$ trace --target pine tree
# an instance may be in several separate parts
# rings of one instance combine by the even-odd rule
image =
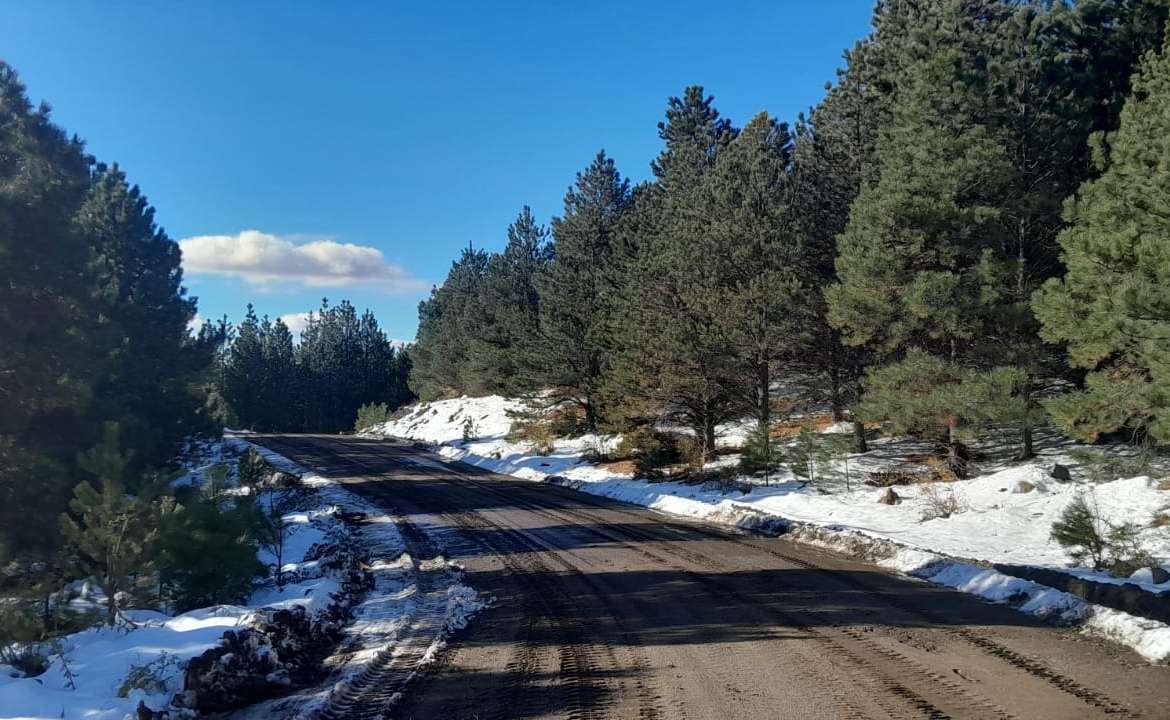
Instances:
[[[938,363],[917,363],[918,369],[940,371],[935,378],[912,377],[909,373],[890,371],[888,379],[906,378],[907,383],[875,382],[866,388],[869,409],[891,407],[890,398],[872,397],[873,393],[920,394],[929,387],[940,403],[956,396],[951,390],[981,370],[972,360],[973,349],[1001,292],[1003,269],[993,251],[1002,244],[1005,232],[995,200],[1001,196],[1011,169],[999,140],[979,119],[980,100],[978,78],[970,79],[972,57],[963,54],[962,35],[954,33],[955,16],[942,11],[923,26],[916,37],[918,61],[906,68],[890,125],[882,130],[877,149],[879,180],[865,185],[852,207],[848,225],[840,240],[836,268],[840,282],[827,290],[831,322],[844,332],[844,341],[896,359],[908,347],[936,356]],[[961,412],[935,414],[953,470],[962,472]]]
[[[574,403],[583,411],[587,428],[596,429],[600,421],[599,392],[608,364],[611,340],[608,330],[609,321],[604,312],[608,295],[614,291],[613,258],[616,230],[629,203],[629,182],[621,177],[613,161],[601,150],[586,170],[578,173],[576,182],[565,195],[563,215],[552,221],[553,257],[538,279],[540,343],[533,352],[537,373],[544,384],[554,388],[554,398]]]
[[[755,117],[717,157],[715,165],[703,180],[700,207],[709,220],[708,233],[722,251],[709,260],[716,266],[718,287],[709,289],[718,299],[717,321],[727,330],[728,350],[741,365],[742,378],[736,385],[745,406],[752,409],[761,427],[770,428],[772,370],[785,351],[798,345],[806,327],[810,327],[819,290],[804,281],[815,268],[805,253],[792,214],[794,184],[790,174],[792,139],[787,127],[763,112]]]
[[[410,375],[410,389],[422,399],[434,399],[459,394],[466,389],[469,347],[480,308],[484,279],[489,257],[484,251],[467,248],[453,265],[443,285],[432,289],[430,297],[419,305],[419,322]]]
[[[95,288],[92,300],[100,328],[91,360],[100,370],[94,389],[94,398],[87,412],[95,439],[102,422],[117,421],[135,460],[134,472],[169,461],[182,439],[211,428],[202,408],[203,398],[193,390],[195,380],[212,362],[210,349],[191,339],[188,326],[195,314],[195,303],[183,289],[180,249],[154,222],[154,210],[137,186],[131,186],[117,165],[109,168],[99,165],[87,197],[76,215],[76,229],[91,246],[90,269]]]
[[[1170,174],[1163,160],[1170,155],[1170,48],[1164,45],[1161,53],[1150,52],[1133,81],[1133,93],[1122,111],[1118,131],[1096,145],[1103,175],[1084,184],[1065,210],[1070,227],[1059,236],[1067,275],[1062,279],[1048,281],[1036,296],[1035,310],[1043,324],[1043,336],[1052,342],[1067,342],[1071,364],[1088,370],[1084,390],[1058,399],[1048,406],[1056,420],[1074,436],[1087,441],[1123,429],[1166,443],[1170,438],[1170,350],[1170,298],[1165,294],[1170,270],[1163,239],[1170,235],[1170,218],[1163,210],[1170,205]]]
[[[529,207],[525,206],[507,231],[507,243],[502,253],[492,255],[487,263],[478,308],[478,320],[472,327],[474,349],[469,354],[464,375],[467,379],[468,391],[474,393],[519,393],[534,390],[532,360],[539,329],[539,298],[535,280],[551,259],[547,230],[536,222]]]
[[[804,283],[810,288],[805,298],[811,309],[806,316],[798,352],[785,360],[787,364],[807,377],[809,401],[829,403],[835,421],[843,420],[846,408],[854,410],[854,449],[860,453],[867,450],[864,426],[855,412],[861,397],[861,376],[869,358],[864,348],[843,343],[841,332],[830,324],[823,290],[837,280],[835,265],[838,236],[845,230],[851,207],[867,174],[873,175],[875,147],[882,107],[888,101],[866,77],[873,74],[873,57],[878,54],[872,40],[860,42],[845,55],[847,65],[807,120],[803,116],[797,124],[792,173],[794,221],[805,259]]]
[[[98,479],[100,490],[88,482],[79,483],[74,490],[74,498],[70,505],[72,513],[63,513],[60,521],[62,531],[68,544],[67,552],[71,561],[84,576],[93,577],[107,596],[106,623],[113,625],[123,607],[124,595],[140,594],[147,586],[152,565],[153,545],[157,534],[150,503],[126,494],[125,485],[128,459],[119,446],[117,426],[111,423],[106,426],[103,442],[83,455],[79,463],[80,467]]]
[[[211,363],[194,382],[198,394],[203,397],[203,414],[217,427],[238,427],[238,418],[230,404],[226,388],[227,365],[230,353],[230,349],[235,337],[235,329],[225,315],[214,322],[206,320],[196,332],[193,342],[200,347],[205,348],[212,358]]]
[[[268,532],[263,516],[250,496],[239,496],[231,503],[197,494],[165,516],[156,546],[165,583],[164,590],[180,612],[216,604],[243,602],[251,592],[255,578],[264,574],[265,569],[256,556],[260,538]]]
[[[749,473],[768,473],[777,469],[783,465],[785,460],[785,450],[783,444],[772,435],[772,430],[770,426],[757,423],[748,436],[742,447],[740,459],[740,469]]]
[[[263,406],[265,407],[264,428],[270,430],[300,430],[303,426],[303,409],[300,402],[301,396],[298,369],[296,363],[295,346],[292,333],[283,320],[277,318],[275,322],[265,324],[265,329],[262,335],[262,353],[264,368]]]
[[[1098,569],[1104,566],[1108,550],[1108,527],[1099,514],[1095,506],[1091,505],[1084,494],[1078,494],[1065,507],[1051,529],[1050,538],[1063,547],[1070,549],[1070,555],[1078,562],[1088,558],[1093,568]]]
[[[990,323],[996,331],[985,335],[980,351],[987,365],[1014,367],[1017,379],[1015,401],[1004,419],[1021,428],[1022,457],[1033,456],[1032,428],[1045,417],[1039,399],[1050,388],[1050,379],[1068,374],[1056,349],[1043,343],[1038,336],[1039,324],[1032,311],[1031,298],[1041,284],[1060,273],[1058,234],[1062,228],[1061,204],[1091,172],[1086,155],[1089,134],[1115,112],[1099,112],[1113,103],[1106,89],[1115,82],[1105,76],[1115,71],[1106,59],[1091,71],[1100,74],[1091,92],[1084,93],[1084,68],[1079,66],[1077,47],[1096,31],[1070,25],[1070,15],[1090,11],[1091,2],[1070,11],[1067,6],[1033,2],[1010,5],[1000,11],[982,55],[987,59],[986,120],[1001,139],[1011,170],[998,205],[1006,232],[1002,245],[994,250],[1001,269],[999,293]],[[1112,49],[1098,48],[1106,55],[1127,56],[1115,43],[1127,43],[1127,11],[1118,6],[1113,9]]]
[[[373,313],[367,309],[360,317],[358,332],[359,356],[359,368],[358,377],[360,381],[356,385],[350,400],[354,412],[364,403],[372,401],[384,401],[390,394],[391,374],[394,362],[393,351],[389,341],[381,330]]]
[[[229,351],[225,369],[225,392],[228,400],[243,426],[252,429],[264,421],[264,390],[266,382],[264,343],[260,322],[253,307],[248,304],[244,320],[236,327],[236,334]]]
[[[1060,100],[1071,105],[1079,122],[1071,131],[1082,138],[1094,132],[1111,132],[1117,128],[1122,109],[1131,92],[1131,80],[1144,54],[1162,47],[1165,26],[1170,9],[1162,0],[1078,0],[1070,6],[1063,3],[1052,3],[1053,24],[1059,29],[1054,38],[1064,75],[1060,82],[1071,84],[1071,90]],[[1082,173],[1091,172],[1091,156],[1086,144],[1074,155]]]
[[[53,550],[59,537],[42,531],[68,503],[70,482],[66,473],[76,446],[62,447],[62,417],[70,417],[86,406],[94,373],[88,348],[94,325],[89,309],[88,244],[75,231],[71,220],[88,187],[90,159],[79,139],[68,139],[63,131],[51,122],[48,106],[32,107],[14,69],[0,60],[0,340],[0,398],[6,411],[0,414],[0,544],[7,544],[12,553],[45,555]]]
[[[710,213],[716,198],[714,191],[703,183],[737,132],[723,119],[701,87],[691,86],[680,97],[669,98],[665,122],[659,124],[659,134],[666,146],[651,166],[657,181],[640,192],[631,228],[641,236],[628,246],[636,255],[617,276],[622,280],[619,320],[611,332],[620,350],[613,362],[608,394],[623,396],[625,403],[637,409],[626,415],[662,416],[694,429],[704,461],[714,454],[716,425],[741,413],[744,405],[742,366],[732,354],[730,332],[723,322],[721,302],[728,286],[727,265],[719,262],[727,249],[713,227]]]

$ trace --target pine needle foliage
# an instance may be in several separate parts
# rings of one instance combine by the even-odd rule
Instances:
[[[1165,161],[1170,155],[1170,44],[1147,54],[1133,83],[1133,92],[1121,112],[1119,129],[1106,138],[1096,138],[1096,158],[1104,173],[1083,185],[1065,209],[1069,227],[1060,237],[1066,277],[1048,282],[1035,297],[1034,308],[1043,324],[1042,335],[1050,341],[1066,343],[1071,364],[1088,371],[1083,390],[1053,400],[1048,407],[1054,418],[1075,437],[1090,442],[1105,434],[1125,430],[1140,437],[1148,433],[1159,444],[1170,443],[1170,270],[1170,255],[1166,251],[1166,238],[1170,237],[1170,169]]]
[[[66,552],[69,561],[83,577],[92,577],[106,594],[106,623],[113,625],[128,601],[149,591],[157,532],[150,503],[127,494],[124,489],[125,470],[129,461],[119,448],[117,427],[110,424],[102,444],[86,452],[78,464],[97,479],[97,486],[87,481],[77,484],[70,506],[71,512],[62,515],[60,521],[62,531],[67,543]]]

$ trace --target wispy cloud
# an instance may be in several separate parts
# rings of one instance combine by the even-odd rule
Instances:
[[[410,275],[406,270],[388,262],[377,248],[321,239],[299,242],[296,236],[278,236],[255,230],[246,230],[234,235],[211,235],[191,237],[180,241],[185,272],[194,275],[219,275],[240,277],[252,285],[267,286],[281,282],[294,282],[310,287],[372,286],[391,293],[415,292],[430,287],[427,283]]]

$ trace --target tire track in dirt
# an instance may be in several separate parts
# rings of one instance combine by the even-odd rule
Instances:
[[[644,673],[649,663],[636,645],[627,645],[624,654],[629,657],[620,659],[611,643],[592,640],[576,616],[566,608],[569,600],[546,561],[550,560],[566,572],[584,578],[579,570],[531,540],[522,532],[491,521],[479,514],[438,513],[445,519],[494,553],[525,587],[524,597],[532,602],[533,612],[524,613],[532,619],[521,635],[520,641],[505,667],[508,701],[494,704],[500,720],[535,715],[542,710],[535,693],[528,692],[536,669],[539,650],[533,639],[539,626],[547,622],[549,634],[556,639],[560,679],[570,700],[567,712],[572,720],[598,720],[607,716],[614,697],[621,697],[620,688],[610,688],[607,674],[618,679],[623,672]],[[376,717],[373,713],[383,713],[400,690],[391,675],[394,670],[387,662],[372,670],[341,702],[330,707],[329,719]],[[633,694],[638,700],[638,718],[657,720],[662,717],[650,678],[638,677]],[[429,555],[436,554],[425,535],[400,514],[395,514],[396,520],[408,538],[420,548],[429,548]],[[363,463],[346,458],[343,463],[361,475],[379,475]],[[508,538],[507,543],[488,543],[478,531],[486,528],[496,531],[493,536]],[[379,492],[380,499],[394,505],[398,499]],[[406,654],[406,662],[416,659],[410,654]],[[385,689],[390,686],[396,687],[392,693]]]
[[[919,681],[940,685],[946,692],[938,692],[944,704],[956,697],[964,699],[966,706],[958,709],[977,713],[969,717],[1009,719],[1014,717],[1005,709],[905,657],[872,645],[858,634],[843,630],[836,631],[866,648],[869,653],[878,655],[877,662],[831,638],[832,633],[812,626],[806,619],[768,607],[769,611],[786,626],[799,627],[840,657],[846,658],[860,670],[854,677],[880,678],[878,687],[899,699],[914,712],[925,718],[940,720],[953,717],[902,682],[909,675],[916,676]],[[671,546],[659,546],[652,550],[632,543],[618,534],[600,529],[608,522],[584,511],[561,508],[554,509],[511,496],[480,481],[463,476],[463,480],[492,495],[522,506],[529,511],[555,521],[577,524],[602,537],[693,577],[715,593],[744,604],[753,604],[753,600],[705,577],[693,569],[661,555],[658,551],[712,571],[724,570],[719,562],[702,555]],[[660,543],[664,540],[647,533],[638,533],[628,526],[621,526],[620,531],[638,541]],[[842,702],[842,696],[830,697],[846,714],[859,714],[859,710]],[[891,661],[900,665],[900,670],[893,674],[886,667]]]
[[[1040,708],[1045,717],[1097,716],[1134,718],[1143,716],[1111,695],[1073,679],[1090,661],[1082,654],[1076,662],[1063,662],[1068,674],[977,629],[946,626],[956,619],[918,605],[937,595],[902,590],[884,580],[789,554],[760,539],[736,531],[664,518],[560,487],[531,487],[461,463],[435,462],[411,446],[352,440],[346,449],[371,461],[349,465],[371,480],[388,478],[378,500],[395,505],[408,489],[431,505],[444,500],[435,480],[467,493],[463,503],[475,509],[469,513],[431,513],[459,531],[460,543],[473,542],[505,566],[527,595],[545,596],[548,604],[532,606],[538,618],[509,649],[502,692],[486,706],[466,707],[480,716],[517,717],[566,713],[573,718],[627,717],[674,718],[685,713],[686,693],[659,693],[656,684],[663,670],[652,665],[642,650],[641,632],[631,632],[623,622],[623,613],[646,614],[623,597],[635,587],[606,574],[610,560],[592,550],[584,555],[566,544],[581,541],[583,549],[599,547],[581,538],[582,531],[644,559],[628,558],[624,567],[652,573],[647,564],[680,573],[712,599],[699,601],[713,607],[753,607],[772,616],[777,625],[802,631],[795,645],[780,645],[803,656],[802,639],[812,640],[807,666],[814,677],[835,679],[810,693],[829,717],[1012,718],[1005,706],[976,689],[1011,689],[1004,701],[1012,708]],[[853,619],[825,624],[833,613],[778,607],[750,583],[750,573],[789,568],[815,572],[817,592],[867,598],[860,605],[847,605],[854,618],[877,616],[874,621]],[[577,618],[576,599],[588,597],[589,607],[603,606],[608,635],[599,642]],[[541,662],[554,664],[569,706],[548,706],[549,685],[538,686]],[[1005,641],[1043,650],[1062,642],[1023,630],[1003,636]],[[707,543],[688,547],[679,541],[704,539],[735,544],[780,561],[780,567],[751,553],[727,555],[726,549]],[[332,465],[343,459],[336,440],[325,441],[321,458]],[[558,524],[567,535],[533,526],[525,513]],[[696,666],[720,678],[720,666],[695,653]],[[622,610],[612,605],[596,575],[618,592]],[[1022,681],[1021,673],[1057,691],[1024,697],[1039,686]],[[411,475],[397,477],[399,469],[418,474],[421,484],[411,489]],[[726,688],[709,688],[735,700],[730,682]],[[1163,695],[1145,691],[1142,703]],[[1085,710],[1074,715],[1068,710],[1076,702]],[[573,595],[583,581],[592,590]],[[940,662],[959,661],[962,672]],[[1039,715],[1025,711],[1014,717],[1031,718]],[[753,652],[773,646],[743,646]],[[799,587],[785,589],[799,599]],[[972,680],[972,668],[984,674]],[[978,608],[970,618],[985,617]],[[1119,685],[1116,671],[1108,681]]]
[[[944,632],[985,654],[1028,674],[1112,717],[1135,718],[1140,717],[1122,703],[1105,693],[1088,687],[1056,671],[1038,659],[1027,657],[987,637],[963,628],[946,628]],[[940,614],[899,601],[859,581],[849,574],[839,572],[793,556],[734,533],[718,531],[696,523],[688,523],[686,527],[713,539],[731,542],[768,554],[793,566],[826,574],[847,585],[870,593],[892,607],[945,629],[946,621]],[[581,510],[557,509],[594,525],[606,521]],[[608,506],[594,505],[598,509],[631,517],[641,523],[645,522],[645,515]],[[693,562],[706,562],[707,558],[673,548],[671,551]],[[655,537],[647,534],[640,539],[669,542],[670,538]],[[875,652],[886,653],[885,649],[874,646]],[[474,480],[462,473],[469,482],[483,482]],[[541,507],[528,502],[530,509]]]

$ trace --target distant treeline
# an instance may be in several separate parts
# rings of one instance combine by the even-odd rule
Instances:
[[[891,421],[898,430],[935,437],[956,471],[962,471],[966,440],[989,424],[1018,426],[1022,455],[1032,454],[1032,428],[1049,414],[1079,439],[1113,433],[1160,442],[1170,441],[1170,252],[1170,168],[1170,53],[1163,47],[1167,8],[1151,0],[891,0],[877,4],[871,34],[846,52],[844,66],[820,103],[790,125],[762,112],[740,129],[721,116],[700,86],[668,101],[651,181],[632,187],[603,151],[579,174],[547,231],[524,208],[500,254],[467,249],[421,307],[410,385],[421,397],[555,389],[551,398],[577,405],[584,426],[626,430],[665,415],[694,428],[706,454],[713,453],[716,424],[747,413],[770,423],[769,389],[779,373],[806,378],[808,400],[828,403],[839,417]],[[1055,386],[1077,388],[1048,402]]]
[[[224,318],[216,328],[228,339],[217,359],[219,386],[232,415],[228,421],[241,428],[260,430],[336,432],[353,428],[358,408],[365,404],[385,404],[392,410],[414,398],[406,384],[411,362],[406,352],[393,346],[369,310],[359,316],[348,300],[332,307],[324,300],[320,309],[311,314],[298,342],[282,319],[258,318],[249,304],[243,322],[233,328]]]

